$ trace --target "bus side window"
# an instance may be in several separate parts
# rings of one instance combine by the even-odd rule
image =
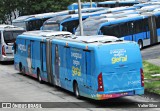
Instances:
[[[62,31],[67,31],[67,27],[65,26],[64,25]]]
[[[156,24],[157,28],[160,28],[160,16],[156,16]]]

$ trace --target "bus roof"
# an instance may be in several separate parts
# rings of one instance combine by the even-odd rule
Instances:
[[[39,19],[48,18],[59,16],[64,15],[74,14],[78,14],[78,10],[62,10],[64,11],[56,12],[51,12],[47,13],[37,14],[31,15],[21,16],[13,20],[12,22],[21,22],[33,20]],[[84,13],[89,12],[87,13],[91,12],[94,12],[106,9],[107,8],[99,7],[97,8],[90,8],[82,9],[82,13]]]
[[[100,46],[113,44],[122,43],[127,43],[131,41],[125,41],[121,40],[118,38],[113,36],[99,35],[92,35],[90,36],[82,36],[66,37],[58,37],[58,36],[54,38],[52,42],[59,42],[61,44],[68,46],[68,47],[73,46],[73,47],[76,46],[78,48],[86,48],[88,50],[94,50],[95,47],[93,46]],[[133,40],[132,43],[134,43]]]
[[[97,16],[103,14],[107,14],[108,13],[122,11],[129,10],[133,10],[136,8],[132,7],[118,7],[114,8],[110,8],[105,10],[102,10],[90,13],[82,13],[82,17],[87,18],[90,16]],[[79,19],[78,16],[78,14],[74,14],[70,15],[64,15],[51,18],[47,20],[46,20],[44,24],[46,23],[50,23],[55,22],[60,23],[65,20],[67,19],[74,18]]]
[[[78,41],[81,41],[87,43],[101,42],[115,41],[120,39],[116,38],[118,37],[111,36],[97,35],[99,36],[96,35],[91,36],[93,37],[89,36],[77,36],[77,38],[70,38],[69,40],[73,41],[72,40],[72,39],[76,40],[75,39]]]
[[[25,16],[21,16],[13,20],[12,22],[25,21],[25,20],[33,17],[33,15],[27,15]]]
[[[130,15],[118,18],[104,18],[97,20],[92,19],[94,20],[85,20],[83,21],[84,35],[90,35],[90,33],[93,34],[95,34],[95,32],[98,33],[98,31],[101,27],[109,25],[111,25],[119,23],[127,22],[137,20],[143,19],[148,17],[148,15],[143,14],[145,15],[134,15],[132,14]],[[79,35],[79,26],[76,31],[76,35]],[[91,30],[92,32],[92,33],[90,32]]]
[[[11,25],[6,25],[2,24],[1,26],[0,24],[0,30],[25,30],[23,28]]]
[[[13,20],[13,22],[21,22],[33,20],[39,19],[48,18],[54,17],[60,15],[66,15],[72,13],[76,13],[72,11],[65,10],[63,11],[57,12],[53,12],[38,14],[23,16],[21,16]]]
[[[98,4],[115,4],[117,2],[115,1],[106,1],[102,2],[98,2]]]
[[[125,16],[123,17],[117,18],[114,20],[110,21],[100,24],[100,26],[109,25],[117,23],[121,23],[130,21],[143,19],[147,17],[147,15],[141,15],[137,14],[133,15],[135,14],[130,14],[129,16]]]
[[[21,35],[37,36],[38,37],[49,37],[54,36],[67,35],[72,35],[72,33],[64,31],[58,31],[44,30],[39,30],[35,31],[31,31],[25,32]]]
[[[29,31],[31,32],[26,32],[18,36],[18,38],[28,38],[32,40],[45,41],[43,40],[49,39],[53,41],[51,42],[59,42],[63,44],[69,46],[82,44],[78,47],[82,47],[87,45],[88,47],[90,45],[95,46],[99,46],[104,44],[108,45],[106,44],[116,43],[117,45],[117,41],[119,43],[129,43],[126,41],[120,40],[119,38],[112,36],[100,35],[84,36],[80,36],[68,35],[64,35],[63,32],[58,32],[58,34],[55,34],[53,31],[51,34],[51,31]]]
[[[142,10],[153,10],[157,8],[160,8],[160,5],[152,5],[148,6],[145,6],[140,9]]]
[[[71,20],[75,19],[79,19],[79,15],[77,14],[73,14],[71,15],[66,15],[54,17],[49,19],[44,22],[46,23],[50,23],[55,22],[60,23],[64,21],[64,20],[73,19]],[[92,13],[82,13],[82,18],[89,18],[87,17],[92,16],[96,13],[94,12]],[[99,13],[99,15],[100,15],[100,14]]]

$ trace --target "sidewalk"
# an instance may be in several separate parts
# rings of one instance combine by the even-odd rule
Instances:
[[[160,66],[160,58],[156,58],[158,59],[153,59],[145,60],[148,62],[157,66]]]

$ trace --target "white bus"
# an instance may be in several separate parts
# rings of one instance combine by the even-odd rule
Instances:
[[[13,61],[14,59],[14,54],[13,45],[15,41],[17,36],[20,34],[22,34],[25,30],[22,28],[11,25],[0,25],[0,61]]]

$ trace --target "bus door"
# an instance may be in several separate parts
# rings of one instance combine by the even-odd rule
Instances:
[[[155,16],[152,15],[148,17],[148,26],[149,30],[147,35],[149,36],[150,34],[150,45],[154,44],[158,42],[157,33],[156,25]]]
[[[84,61],[85,65],[84,63],[85,77],[85,82],[84,87],[88,89],[89,89],[93,88],[90,86],[92,86],[91,79],[92,78],[91,71],[92,68],[90,67],[92,66],[91,61],[92,57],[91,59],[91,51],[85,50],[84,49],[85,59]],[[88,90],[87,89],[87,91],[88,91]]]
[[[27,52],[26,56],[27,60],[27,64],[25,65],[29,68],[28,69],[29,74],[32,74],[32,67],[31,54],[31,44],[30,40],[24,40],[26,41],[21,40],[21,43],[25,44],[27,49],[26,54]]]
[[[36,47],[34,45],[34,41],[31,40],[30,42],[31,46],[31,68],[34,69],[35,69],[35,57],[36,59],[35,55],[36,51]]]
[[[72,78],[72,76],[71,69],[72,71],[71,64],[71,52],[70,47],[64,47],[65,53],[65,61],[64,59],[65,63],[65,79],[67,88],[73,88],[71,86],[72,84],[72,80],[71,82]],[[72,89],[68,89],[70,90]]]
[[[54,84],[53,80],[52,67],[52,58],[51,53],[52,55],[52,49],[51,51],[52,47],[51,49],[52,45],[51,42],[48,38],[46,44],[46,62],[47,70],[47,74],[48,82]]]
[[[40,51],[41,65],[41,70],[43,73],[42,72],[43,75],[42,76],[46,78],[47,78],[47,73],[46,75],[47,70],[46,63],[46,43],[45,42],[41,42],[40,45],[41,49],[40,47]]]
[[[60,55],[59,50],[59,46],[57,44],[53,45],[54,47],[53,46],[54,50],[53,49],[54,53],[53,51],[54,56],[53,56],[54,58],[53,63],[54,61],[53,65],[54,63],[54,73],[55,79],[54,77],[55,81],[55,84],[59,86],[61,85],[60,82],[60,58],[59,53]]]

